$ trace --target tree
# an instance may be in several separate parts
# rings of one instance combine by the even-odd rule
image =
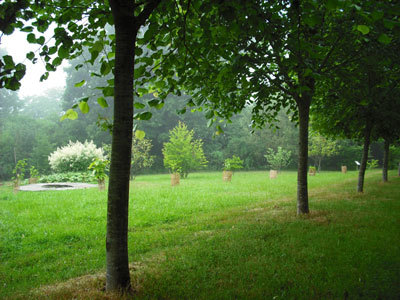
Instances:
[[[206,5],[202,7],[202,20],[187,33],[183,42],[182,53],[197,58],[196,63],[200,71],[195,73],[192,68],[178,69],[180,78],[184,79],[189,76],[193,79],[188,88],[195,91],[193,103],[206,105],[209,111],[207,117],[211,120],[221,117],[229,118],[251,103],[253,115],[253,127],[262,126],[276,119],[277,113],[281,108],[286,108],[290,113],[294,113],[293,120],[299,123],[298,183],[297,210],[298,214],[304,214],[309,212],[307,185],[309,111],[318,85],[330,69],[342,67],[352,60],[358,58],[356,45],[348,46],[349,42],[356,39],[359,33],[354,26],[355,4],[350,1],[328,1],[323,3],[308,1],[227,1],[217,8],[217,13],[213,16],[213,8]],[[201,47],[203,38],[211,45],[206,49]],[[189,44],[198,46],[187,49]]]
[[[312,133],[311,136],[310,141],[309,156],[313,157],[314,159],[315,164],[317,167],[317,171],[320,172],[321,168],[321,162],[324,157],[329,157],[337,153],[338,151],[337,142],[334,140],[330,140],[317,133]]]
[[[243,160],[240,159],[240,157],[234,155],[230,158],[225,159],[224,164],[223,170],[226,171],[230,171],[234,172],[235,170],[242,169],[243,167]]]
[[[398,88],[398,81],[400,77],[397,50],[400,42],[398,36],[391,31],[392,27],[376,24],[376,28],[363,27],[359,28],[363,35],[368,34],[368,38],[363,38],[358,42],[364,46],[359,51],[361,58],[353,62],[346,68],[331,73],[330,79],[321,84],[320,96],[313,110],[317,127],[321,132],[335,136],[342,136],[358,140],[363,142],[363,147],[357,187],[357,192],[363,192],[365,171],[367,166],[369,148],[372,140],[376,140],[383,135],[390,133],[385,128],[393,126],[398,122],[398,115],[392,113],[396,111],[397,99],[393,100],[390,94]],[[389,13],[388,7],[384,7],[381,14],[377,20],[382,20],[385,25],[388,21],[382,17]],[[388,135],[395,137],[392,133]]]
[[[170,138],[168,143],[164,143],[163,153],[164,157],[164,163],[165,167],[169,168],[172,173],[179,173],[182,178],[186,178],[190,171],[205,167],[207,165],[207,161],[204,155],[203,148],[203,144],[201,140],[193,140],[194,132],[193,130],[189,131],[184,123],[180,122],[175,128],[170,131]]]
[[[389,155],[390,151],[390,145],[394,143],[400,139],[400,87],[398,83],[398,79],[390,78],[390,76],[386,82],[385,92],[388,96],[384,97],[379,108],[378,116],[378,120],[375,125],[375,135],[383,139],[384,141],[384,145],[383,150],[384,150],[382,166],[382,178],[383,182],[388,182]],[[397,64],[397,71],[395,68],[391,68],[385,75],[388,73],[395,74],[400,78],[400,66]]]
[[[135,50],[139,29],[148,22],[149,17],[162,0],[150,0],[142,2],[110,0],[107,4],[103,2],[94,2],[83,0],[74,2],[74,5],[67,8],[68,3],[61,1],[22,1],[26,5],[21,8],[13,6],[11,1],[6,0],[1,7],[12,6],[13,17],[7,20],[4,33],[10,34],[16,27],[28,32],[27,38],[29,42],[41,45],[40,55],[45,59],[47,72],[41,78],[45,79],[61,64],[64,59],[74,58],[82,54],[84,46],[88,47],[93,62],[108,43],[112,50],[104,57],[101,74],[106,75],[113,69],[115,77],[111,85],[103,88],[103,95],[114,95],[114,116],[110,173],[110,180],[108,198],[107,231],[106,243],[107,263],[106,290],[126,290],[130,288],[130,281],[127,246],[129,187],[129,181],[133,120],[133,87],[135,56]],[[33,30],[33,25],[39,31],[39,35],[47,30],[52,23],[56,24],[54,31],[55,45],[50,47],[45,44],[45,36],[37,37]],[[23,68],[13,63],[7,56],[4,64],[20,76]],[[104,27],[107,23],[115,27],[115,35],[107,37]],[[88,111],[87,98],[77,104],[83,113]],[[76,112],[68,110],[65,117],[76,118]],[[34,19],[31,26],[26,26],[20,19],[25,20]],[[26,57],[32,60],[36,60],[36,53],[30,52]],[[18,77],[17,84],[11,84],[7,81],[5,85],[14,88],[19,88]],[[15,75],[10,79],[2,73],[0,79],[14,80]],[[144,40],[152,39],[153,34],[149,34]],[[88,22],[81,22],[82,18],[87,18]]]
[[[150,155],[150,151],[152,147],[151,140],[144,137],[139,137],[138,138],[136,134],[133,138],[132,143],[131,171],[131,175],[134,179],[138,173],[142,170],[146,168],[150,168],[154,161],[154,156]]]
[[[266,155],[263,156],[266,158],[271,169],[280,171],[283,167],[284,168],[290,164],[291,154],[291,152],[289,151],[284,150],[282,147],[278,147],[276,153],[272,148],[268,148],[267,151]]]
[[[152,95],[147,104],[151,107],[161,108],[167,95],[178,90],[178,82],[173,67],[177,64],[186,68],[184,62],[178,59],[162,60],[163,55],[176,58],[173,39],[179,39],[186,33],[186,21],[191,5],[198,7],[205,1],[165,1],[159,0],[129,1],[111,0],[107,2],[96,2],[84,0],[74,1],[73,5],[68,2],[56,0],[44,1],[20,1],[24,6],[15,6],[13,0],[4,0],[0,8],[10,9],[12,17],[4,21],[5,34],[11,34],[14,29],[18,28],[27,33],[27,41],[39,45],[40,51],[27,53],[27,58],[35,62],[39,56],[43,59],[47,70],[40,79],[44,80],[66,59],[71,60],[83,54],[87,48],[91,57],[85,61],[92,64],[100,57],[101,69],[94,76],[105,76],[111,72],[115,76],[107,82],[106,86],[98,87],[103,95],[96,100],[103,106],[107,105],[106,97],[113,97],[114,103],[113,124],[106,124],[112,131],[112,148],[108,197],[106,249],[106,290],[128,290],[130,285],[127,244],[128,222],[129,182],[133,125],[133,117],[137,120],[147,120],[152,116],[149,111],[133,114],[133,108],[144,107],[144,103],[134,102],[134,95]],[[11,57],[6,56],[3,61],[7,71],[0,74],[0,87],[4,85],[15,89],[19,88],[19,81],[25,66],[15,65]],[[76,119],[78,115],[74,109],[78,108],[84,114],[89,112],[89,97],[85,96],[64,113],[63,119]],[[54,23],[54,45],[47,43],[43,33]],[[107,25],[113,26],[116,34],[107,34]],[[32,26],[22,22],[32,20]],[[83,85],[86,81],[80,81],[77,86]],[[82,63],[75,68],[82,68]],[[144,52],[143,47],[149,49]]]

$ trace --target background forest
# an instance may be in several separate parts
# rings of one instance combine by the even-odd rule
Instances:
[[[83,62],[77,59],[70,66],[65,68],[67,78],[65,90],[46,90],[43,95],[20,99],[18,93],[4,89],[0,89],[0,161],[0,180],[9,180],[12,176],[12,171],[19,159],[27,159],[29,165],[35,166],[42,175],[51,173],[47,157],[59,147],[64,146],[69,142],[91,140],[100,147],[111,143],[111,136],[106,127],[112,120],[111,97],[107,100],[110,107],[104,108],[95,103],[99,93],[94,87],[106,85],[107,78],[89,75],[99,69],[98,65],[88,65],[76,72],[74,66]],[[150,154],[155,157],[152,167],[141,171],[145,173],[157,173],[168,172],[164,166],[162,152],[163,144],[169,140],[169,131],[181,121],[185,123],[189,130],[194,130],[195,138],[203,141],[204,152],[208,162],[207,170],[221,170],[225,159],[234,155],[239,156],[244,162],[244,170],[268,169],[267,161],[264,156],[268,148],[275,150],[279,147],[291,152],[291,161],[288,168],[294,170],[297,166],[298,129],[283,110],[279,113],[276,127],[257,129],[251,128],[251,106],[232,119],[232,123],[224,124],[224,133],[217,135],[214,126],[208,127],[204,111],[186,108],[187,96],[170,96],[166,99],[163,109],[151,108],[152,118],[146,121],[136,121],[137,128],[146,133],[146,138],[151,140],[152,146]],[[349,140],[332,141],[336,150],[329,156],[322,157],[321,170],[339,170],[342,164],[347,165],[349,169],[356,169],[355,160],[360,161],[362,146],[353,141]],[[86,114],[79,114],[78,119],[60,121],[60,117],[82,97],[89,97],[90,111]],[[377,159],[381,164],[383,156],[383,142],[378,141],[371,144],[370,159]],[[400,149],[392,146],[390,167],[394,168],[400,155]],[[318,165],[317,158],[310,153],[310,164]],[[85,87],[76,87],[76,83],[83,80],[87,81]],[[317,140],[312,137],[319,134],[311,132],[310,147]]]

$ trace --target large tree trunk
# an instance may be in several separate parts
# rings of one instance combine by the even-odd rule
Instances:
[[[372,127],[368,124],[365,129],[364,138],[363,152],[359,172],[358,180],[357,191],[361,193],[363,192],[364,180],[367,163],[370,143],[370,139],[371,131]]]
[[[110,0],[110,3],[114,17],[116,41],[114,104],[114,121],[112,139],[112,149],[109,184],[108,194],[106,252],[106,290],[118,290],[125,291],[130,288],[130,280],[128,254],[128,220],[129,186],[133,122],[133,90],[134,56],[135,43],[137,32],[133,12],[121,7],[121,2]]]
[[[309,213],[308,196],[308,180],[307,176],[308,162],[308,144],[309,122],[309,109],[311,100],[301,99],[297,102],[299,111],[299,142],[298,165],[297,194],[297,214],[305,214]]]
[[[383,161],[382,176],[383,182],[387,182],[388,180],[388,169],[389,153],[389,149],[390,143],[388,139],[385,139],[384,144],[384,152]]]

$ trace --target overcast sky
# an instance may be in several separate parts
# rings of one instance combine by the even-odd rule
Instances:
[[[45,81],[41,82],[39,81],[40,77],[45,71],[45,65],[39,58],[37,63],[34,65],[26,58],[26,54],[30,51],[36,52],[39,48],[39,45],[35,44],[29,44],[26,40],[27,33],[19,32],[15,31],[13,34],[8,36],[4,35],[1,38],[0,48],[6,50],[13,58],[15,63],[19,63],[23,62],[26,66],[27,70],[25,75],[21,82],[22,85],[19,91],[19,96],[22,98],[28,98],[32,95],[43,95],[47,89],[55,88],[64,89],[66,75],[63,71],[63,66],[59,66],[56,72],[50,72],[49,78]]]

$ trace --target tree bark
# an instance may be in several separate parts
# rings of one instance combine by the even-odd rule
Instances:
[[[320,173],[321,169],[321,163],[322,159],[320,156],[318,159],[318,173]]]
[[[358,180],[357,191],[361,193],[363,192],[364,180],[367,163],[370,143],[370,138],[372,127],[368,124],[365,129],[364,137],[364,141],[362,158],[360,166]]]
[[[383,161],[382,176],[383,182],[387,182],[388,180],[388,169],[389,153],[389,149],[390,143],[388,139],[385,139],[384,144],[384,152]]]
[[[107,215],[106,258],[106,291],[115,290],[126,291],[130,289],[130,281],[128,251],[128,220],[129,186],[133,122],[133,85],[134,63],[134,53],[137,30],[133,14],[133,10],[129,11],[121,5],[119,1],[110,0],[110,4],[114,18],[116,42],[115,59],[114,115],[114,121],[112,139],[112,150],[109,181]]]
[[[304,98],[297,101],[299,112],[299,142],[298,165],[297,192],[297,214],[305,214],[309,213],[308,196],[308,179],[307,175],[308,163],[308,143],[309,121],[309,111],[311,99],[304,99]]]

